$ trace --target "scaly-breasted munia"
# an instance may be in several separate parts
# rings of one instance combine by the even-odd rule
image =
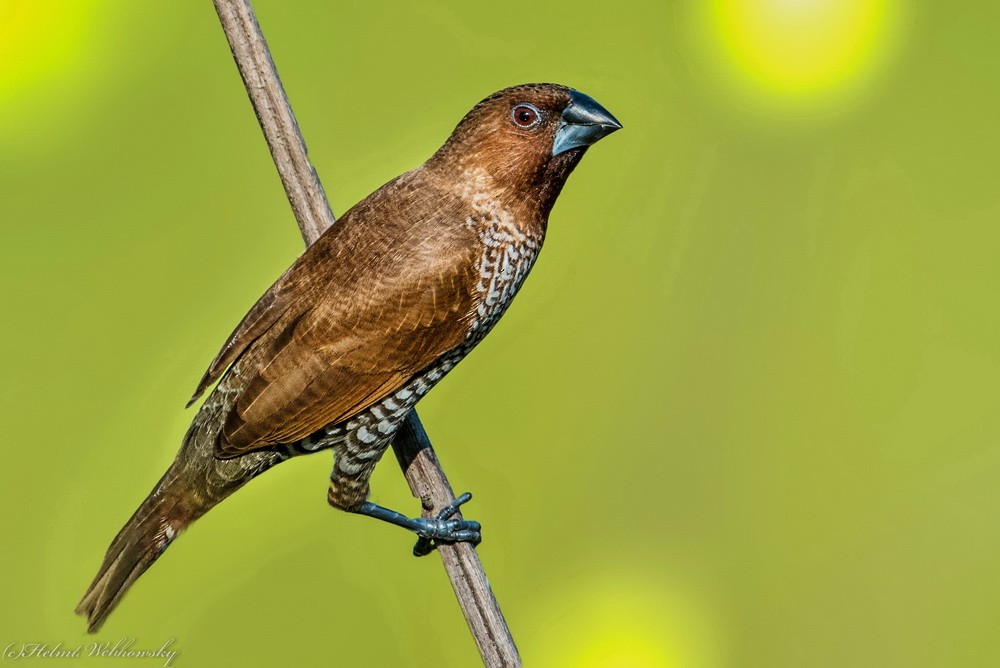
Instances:
[[[221,378],[197,414],[172,465],[111,544],[98,574],[77,608],[96,632],[127,589],[187,526],[259,473],[294,456],[332,448],[336,457],[327,498],[334,507],[387,520],[438,541],[479,541],[479,524],[464,520],[411,519],[367,501],[370,474],[410,409],[488,333],[507,308],[531,268],[543,243],[549,213],[565,182],[589,145],[621,127],[617,120],[590,97],[560,85],[536,84],[507,88],[483,100],[468,113],[442,147],[421,166],[389,182],[355,206],[310,246],[252,307],[210,366],[191,402]]]

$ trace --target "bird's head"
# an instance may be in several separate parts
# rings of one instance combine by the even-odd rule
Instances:
[[[546,215],[568,176],[589,146],[622,127],[614,116],[589,96],[561,85],[553,84],[525,84],[501,90],[480,102],[463,118],[445,144],[428,162],[428,166],[448,173],[452,179],[457,174],[489,180],[490,188],[497,197],[529,198],[539,203]]]

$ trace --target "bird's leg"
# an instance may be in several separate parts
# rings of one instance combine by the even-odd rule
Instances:
[[[423,556],[430,553],[439,543],[469,542],[476,546],[481,540],[481,527],[478,522],[461,519],[450,519],[458,510],[461,505],[471,500],[471,493],[465,493],[444,508],[433,518],[418,517],[414,518],[367,501],[370,476],[378,459],[378,454],[369,457],[367,452],[355,453],[347,447],[335,447],[335,464],[330,479],[328,502],[333,506],[346,511],[371,517],[405,528],[420,536],[413,550],[414,556]]]
[[[460,506],[470,500],[472,495],[466,492],[447,506],[434,518],[417,517],[411,518],[397,512],[367,501],[353,512],[385,521],[410,530],[417,534],[419,538],[413,549],[414,556],[426,556],[440,543],[467,542],[477,545],[481,542],[481,526],[478,522],[470,520],[453,520],[449,518],[457,512]]]

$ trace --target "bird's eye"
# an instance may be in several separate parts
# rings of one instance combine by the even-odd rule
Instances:
[[[532,105],[528,104],[519,104],[512,109],[512,118],[515,124],[522,128],[531,128],[537,125],[540,121],[541,115],[538,109]]]

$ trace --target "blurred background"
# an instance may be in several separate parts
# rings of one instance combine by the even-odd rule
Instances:
[[[256,10],[336,213],[432,154],[471,105],[500,87],[528,81],[560,81],[596,97],[626,128],[588,152],[553,212],[545,251],[520,297],[496,332],[421,405],[421,414],[455,488],[476,493],[466,513],[486,526],[481,556],[528,666],[983,666],[1000,656],[1000,326],[999,61],[996,50],[997,3],[919,3],[900,0],[742,0],[484,5],[455,1],[349,3],[256,1]],[[0,1],[0,278],[4,287],[0,395],[3,439],[0,643],[59,642],[69,649],[93,640],[72,612],[112,538],[171,461],[193,413],[183,403],[234,324],[302,249],[299,235],[210,2]],[[437,556],[414,560],[404,531],[332,510],[325,502],[330,456],[326,452],[273,469],[201,520],[138,583],[95,640],[154,650],[173,637],[178,666],[473,666],[479,659]],[[373,500],[415,514],[417,506],[390,455],[375,475]]]

